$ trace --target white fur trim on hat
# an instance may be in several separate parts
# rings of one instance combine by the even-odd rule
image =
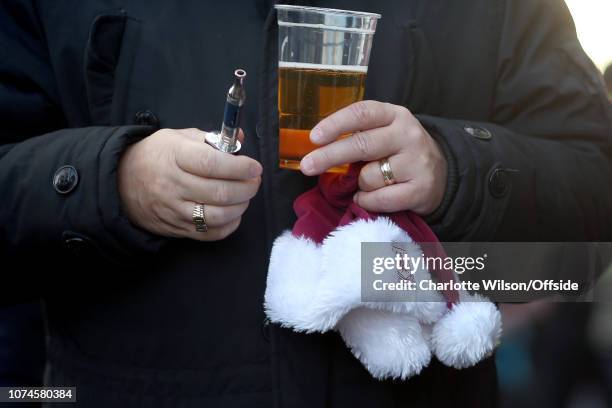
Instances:
[[[412,241],[406,233],[388,219],[382,217],[375,220],[358,220],[334,230],[322,243],[322,261],[323,273],[317,295],[318,301],[317,307],[320,313],[324,313],[328,316],[330,328],[335,326],[342,317],[352,309],[361,305],[361,243],[366,242],[388,242],[392,241],[407,242]]]
[[[469,367],[474,365],[493,352],[499,341],[502,329],[501,314],[494,304],[482,296],[477,294],[472,295],[462,294],[461,303],[454,305],[452,309],[434,325],[431,340],[433,353],[445,365],[459,369]]]
[[[439,319],[447,311],[446,303],[442,295],[436,292],[423,293],[419,291],[403,292],[397,301],[361,303],[361,246],[363,242],[395,243],[400,246],[408,256],[416,258],[422,256],[421,248],[406,232],[386,217],[380,217],[374,220],[359,219],[332,232],[324,241],[321,247],[323,258],[322,265],[323,273],[318,295],[320,307],[334,311],[330,318],[330,326],[334,325],[340,318],[350,310],[358,306],[384,310],[400,313],[413,313],[421,322],[430,323]],[[421,267],[412,275],[416,282],[432,279],[426,268]],[[395,257],[396,253],[390,244],[388,250],[377,255],[383,257]]]
[[[268,273],[264,307],[267,315],[271,321],[296,330],[310,332],[316,330],[323,323],[313,321],[313,297],[316,292],[322,274],[320,248],[312,240],[302,237],[295,237],[289,230],[275,240],[272,250]]]

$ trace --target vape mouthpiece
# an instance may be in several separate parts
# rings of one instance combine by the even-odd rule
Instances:
[[[240,112],[246,98],[244,86],[244,82],[246,78],[246,71],[242,69],[238,69],[234,71],[234,81],[227,94],[222,125],[220,133],[210,132],[206,133],[206,142],[221,151],[231,153],[235,153],[239,151],[241,147],[240,141],[238,139]]]
[[[242,69],[236,69],[234,73],[234,83],[235,85],[238,84],[241,86],[243,86],[244,79],[246,78],[246,71]]]

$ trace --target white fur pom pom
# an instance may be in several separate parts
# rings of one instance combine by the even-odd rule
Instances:
[[[427,339],[418,320],[409,316],[386,311],[363,308],[357,308],[348,313],[338,324],[337,329],[352,352],[375,378],[380,379],[391,378],[406,379],[420,373],[422,369],[428,365],[431,358],[431,354]]]
[[[498,344],[502,329],[501,315],[495,305],[480,295],[464,295],[460,304],[455,305],[452,309],[434,325],[431,342],[433,353],[445,365],[459,369],[473,366],[491,353]]]

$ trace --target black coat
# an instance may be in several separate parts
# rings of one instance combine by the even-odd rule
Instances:
[[[495,402],[496,379],[493,359],[459,372],[434,362],[422,375],[405,382],[376,382],[348,351],[336,334],[304,335],[263,324],[262,300],[271,241],[293,223],[292,200],[316,181],[277,167],[276,66],[276,22],[268,1],[134,1],[116,0],[39,2],[18,0],[0,3],[0,238],[3,254],[1,298],[5,301],[41,296],[45,299],[49,336],[47,382],[53,385],[76,385],[81,406],[317,407],[490,406]],[[310,3],[323,6],[377,12],[383,14],[374,42],[366,92],[368,98],[408,106],[440,141],[450,164],[448,189],[442,206],[429,220],[442,240],[612,240],[612,173],[610,167],[612,117],[600,76],[578,43],[568,11],[561,0],[371,1],[329,0]],[[131,226],[123,214],[117,191],[117,161],[125,147],[159,128],[218,128],[233,68],[246,68],[248,100],[243,123],[247,136],[244,153],[261,161],[265,169],[262,187],[244,217],[240,228],[230,238],[212,243],[160,239]],[[79,175],[76,187],[66,195],[58,193],[52,182],[57,169],[71,164]],[[63,169],[61,192],[74,187],[74,174]]]

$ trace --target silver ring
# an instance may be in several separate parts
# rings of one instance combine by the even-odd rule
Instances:
[[[207,232],[208,228],[206,221],[204,209],[204,204],[196,204],[194,207],[192,216],[193,224],[194,222],[196,232]]]
[[[386,159],[381,159],[379,162],[380,169],[382,173],[385,185],[388,186],[396,183],[388,158],[384,158]]]

